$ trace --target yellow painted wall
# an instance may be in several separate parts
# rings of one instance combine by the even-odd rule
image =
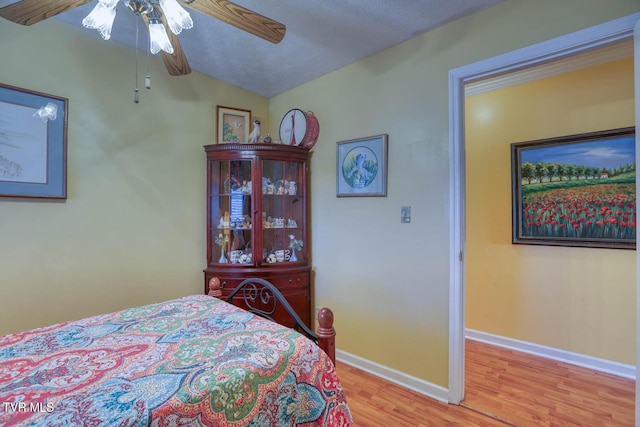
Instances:
[[[135,65],[134,49],[102,40],[96,32],[73,28],[51,19],[26,28],[0,19],[0,82],[69,98],[68,143],[68,199],[64,202],[49,202],[37,200],[0,200],[0,334],[36,327],[203,291],[203,269],[206,264],[205,239],[205,158],[202,146],[215,140],[215,109],[217,104],[251,109],[258,118],[268,121],[268,99],[196,73],[181,77],[169,77],[159,57],[152,57],[152,90],[141,89],[140,104],[132,103]]]
[[[336,311],[337,349],[434,384],[448,387],[449,315],[449,121],[448,70],[640,11],[638,1],[552,0],[508,1],[420,36],[275,97],[270,102],[271,116],[275,126],[287,110],[294,107],[315,111],[320,123],[320,136],[312,157],[312,259],[315,270],[316,306],[328,305]],[[383,133],[389,134],[389,165],[388,196],[384,198],[337,198],[335,193],[336,165],[336,142]],[[400,223],[400,206],[411,206],[413,216],[411,224]]]
[[[471,329],[628,364],[635,365],[636,319],[636,251],[628,250],[511,245],[511,180],[510,143],[630,126],[634,125],[634,98],[633,57],[607,64],[473,96],[466,98],[467,225],[466,326]]]
[[[253,110],[274,132],[285,112],[292,108],[312,109],[320,120],[320,138],[312,157],[312,254],[316,305],[335,309],[338,349],[443,387],[448,385],[449,285],[449,197],[448,70],[639,11],[638,0],[509,0],[499,5],[420,36],[268,100],[196,74],[179,78],[163,77],[161,65],[154,63],[154,95],[147,95],[139,106],[131,105],[132,50],[81,37],[79,31],[48,21],[26,29],[0,20],[0,58],[12,58],[0,65],[0,81],[71,98],[71,113],[69,164],[69,200],[64,204],[0,201],[0,234],[4,249],[0,262],[0,333],[200,291],[205,260],[203,146],[213,138],[215,105],[233,105]],[[380,134],[389,134],[388,198],[335,198],[335,141]],[[412,205],[412,223],[400,224],[400,206]]]

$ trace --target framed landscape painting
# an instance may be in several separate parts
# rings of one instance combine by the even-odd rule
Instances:
[[[522,244],[636,249],[636,186],[635,127],[628,127],[603,131],[511,144],[513,207],[513,243]]]

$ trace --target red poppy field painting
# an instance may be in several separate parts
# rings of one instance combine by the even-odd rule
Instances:
[[[636,249],[636,186],[635,127],[618,129],[511,144],[512,163],[513,213],[513,243],[528,244]]]

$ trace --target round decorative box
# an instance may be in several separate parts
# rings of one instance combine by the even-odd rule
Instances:
[[[288,145],[302,146],[311,149],[317,141],[319,134],[319,123],[315,115],[311,112],[305,112],[299,109],[292,109],[285,114],[280,125],[280,138],[283,144]]]

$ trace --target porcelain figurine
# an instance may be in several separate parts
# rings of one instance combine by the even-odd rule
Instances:
[[[260,136],[260,126],[261,122],[257,119],[253,121],[254,126],[252,131],[249,137],[249,143],[255,143],[259,142]]]

